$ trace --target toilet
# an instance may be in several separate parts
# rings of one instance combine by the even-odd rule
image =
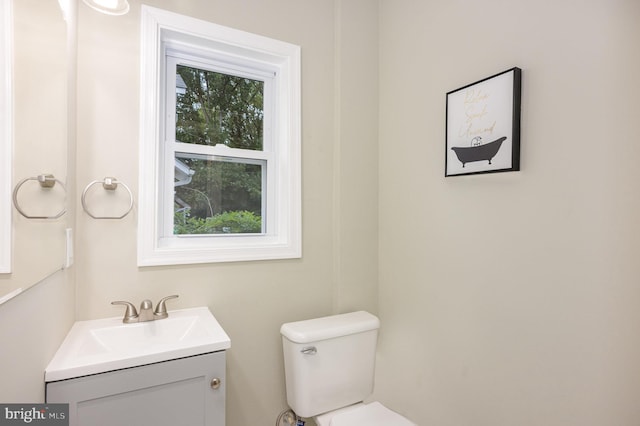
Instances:
[[[318,426],[416,426],[416,424],[378,402],[362,402],[373,392],[377,337],[380,324],[378,317],[364,311],[355,312],[283,324],[281,330],[283,345],[287,401],[291,409],[301,418],[313,418]]]

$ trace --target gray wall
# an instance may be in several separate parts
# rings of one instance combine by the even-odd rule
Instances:
[[[568,426],[637,425],[640,418],[640,332],[640,288],[638,284],[640,243],[639,153],[640,76],[640,3],[634,0],[549,1],[452,1],[382,0],[380,14],[380,312],[383,325],[376,396],[421,424],[491,426]],[[522,172],[444,178],[445,93],[514,66],[523,69],[522,140]]]
[[[119,221],[95,221],[78,209],[76,266],[77,274],[78,320],[120,315],[122,310],[109,304],[113,300],[156,300],[168,294],[180,294],[179,300],[170,302],[171,308],[208,306],[232,339],[228,358],[228,426],[273,423],[280,412],[286,408],[280,327],[284,322],[354,309],[377,310],[377,128],[375,124],[377,115],[377,4],[368,1],[322,2],[243,0],[196,0],[186,1],[152,0],[147,4],[300,45],[302,49],[303,195],[303,259],[291,260],[145,268],[136,267],[136,214]],[[133,0],[130,14],[120,17],[102,16],[81,5],[79,9],[78,50],[78,130],[77,175],[79,190],[93,180],[113,175],[137,192],[138,179],[139,61],[140,1]]]
[[[2,345],[0,352],[0,376],[2,380],[0,387],[0,402],[8,403],[44,402],[44,370],[55,353],[74,321],[74,288],[68,271],[59,271],[41,281],[16,297],[0,305],[0,341]]]
[[[41,372],[72,320],[74,283],[77,291],[77,320],[121,314],[109,301],[117,299],[142,300],[179,292],[174,308],[208,305],[232,338],[228,369],[228,425],[271,424],[285,405],[279,326],[286,321],[357,309],[380,313],[382,323],[375,397],[421,424],[491,426],[531,425],[568,426],[635,425],[640,415],[637,401],[640,394],[640,320],[638,275],[639,227],[637,118],[640,114],[640,59],[638,53],[640,6],[635,0],[592,0],[585,2],[420,1],[408,0],[317,3],[288,1],[154,1],[148,4],[299,44],[303,53],[303,205],[304,257],[300,260],[137,269],[135,262],[136,215],[115,222],[90,220],[77,205],[75,269],[61,272],[0,308],[0,340],[17,342],[2,354],[2,401],[34,401],[41,397]],[[114,175],[136,189],[137,175],[139,1],[133,1],[131,14],[117,18],[99,15],[80,5],[79,28],[77,190],[96,179]],[[523,68],[522,172],[444,179],[444,93],[513,66]],[[25,324],[19,322],[26,311],[31,315]]]

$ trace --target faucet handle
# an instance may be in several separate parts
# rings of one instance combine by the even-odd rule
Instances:
[[[134,305],[128,302],[124,301],[114,301],[110,303],[113,305],[125,305],[126,309],[125,314],[123,320],[124,323],[136,322],[138,318],[138,314],[136,309]]]
[[[154,317],[158,319],[168,318],[168,313],[166,308],[166,304],[165,302],[170,299],[178,298],[180,296],[176,295],[171,295],[161,299],[158,303],[154,311]]]

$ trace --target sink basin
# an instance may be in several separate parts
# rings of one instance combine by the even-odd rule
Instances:
[[[124,324],[121,317],[76,322],[71,329],[55,355],[45,370],[45,381],[50,382],[164,361],[223,350],[230,348],[230,339],[206,306],[187,309],[170,311],[167,319],[131,324]]]

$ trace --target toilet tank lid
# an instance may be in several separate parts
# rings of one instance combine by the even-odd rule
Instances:
[[[335,315],[283,324],[280,331],[283,336],[295,343],[308,343],[378,329],[380,325],[380,321],[376,316],[364,311],[360,311],[343,314]]]

